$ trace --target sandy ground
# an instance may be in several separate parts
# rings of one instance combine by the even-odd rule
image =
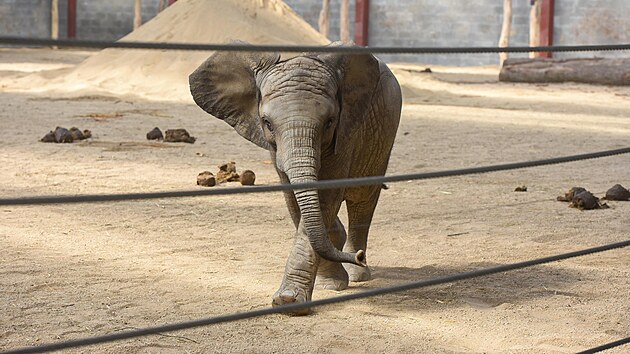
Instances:
[[[4,350],[266,307],[281,280],[286,257],[292,244],[292,224],[280,193],[66,205],[0,207],[0,349]],[[158,335],[71,350],[77,353],[247,353],[294,352],[345,353],[570,353],[629,336],[630,330],[630,251],[623,249],[484,278],[320,308],[308,317],[273,316]],[[627,239],[630,229],[630,202],[609,202],[611,209],[582,212],[554,200],[567,189],[578,184],[600,195],[617,182],[630,187],[629,156],[620,156],[567,164],[472,176],[391,184],[382,195],[372,228],[368,252],[374,279],[340,292],[315,289],[316,299],[576,250]],[[70,99],[47,93],[15,92],[0,79],[0,163],[0,196],[9,197],[46,194],[109,193],[195,189],[196,174],[230,160],[237,161],[237,168],[255,170],[258,184],[278,183],[266,152],[238,137],[227,125],[206,115],[190,102],[151,101],[89,94]],[[495,68],[434,68],[434,74],[418,73],[419,66],[395,65],[396,72],[406,91],[404,111],[388,174],[398,174],[520,161],[630,146],[630,89],[570,84],[534,85],[497,83]],[[0,54],[1,79],[39,70],[65,70],[89,56],[91,52],[3,50]],[[45,133],[59,125],[93,130],[94,138],[81,143],[58,145],[37,142]],[[185,128],[199,139],[194,145],[148,143],[143,136],[153,128]],[[513,192],[521,184],[529,187],[526,193]],[[614,349],[610,353],[627,352],[627,347]]]

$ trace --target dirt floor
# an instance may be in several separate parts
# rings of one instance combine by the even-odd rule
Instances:
[[[280,193],[63,205],[0,207],[0,351],[266,307],[280,283],[286,258],[292,244],[293,226]],[[630,328],[630,251],[622,249],[478,279],[320,308],[308,317],[271,316],[70,350],[74,353],[284,353],[307,352],[330,353],[571,353],[629,336]],[[1,78],[20,77],[37,70],[67,70],[92,52],[3,50],[0,54],[0,197],[66,194],[188,190],[196,188],[196,174],[228,161],[236,161],[238,170],[251,169],[258,175],[257,184],[278,183],[267,153],[239,137],[228,125],[210,117],[190,102],[151,101],[95,94],[71,98],[51,93],[18,92]],[[368,253],[374,279],[340,292],[315,289],[316,299],[545,256],[626,240],[630,232],[630,202],[608,202],[609,210],[580,211],[554,200],[572,186],[583,186],[600,196],[616,182],[630,188],[630,158],[626,155],[559,165],[480,175],[390,184],[383,192],[371,231]],[[420,66],[395,65],[395,71],[404,87],[405,107],[388,174],[392,175],[547,158],[630,146],[630,88],[570,84],[540,85],[497,83],[495,68],[433,68],[433,74],[419,72]],[[94,137],[77,144],[48,144],[37,141],[56,126],[90,128]],[[162,129],[185,128],[198,139],[195,144],[150,143],[144,134],[156,126]],[[527,193],[514,192],[515,186],[528,186]],[[610,354],[628,352],[628,347],[609,350]]]

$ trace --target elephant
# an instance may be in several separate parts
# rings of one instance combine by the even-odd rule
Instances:
[[[385,175],[401,115],[402,93],[397,80],[386,64],[370,54],[307,53],[283,60],[279,53],[251,52],[215,52],[189,76],[190,91],[196,104],[207,113],[228,123],[244,138],[270,152],[272,161],[282,183],[298,184],[323,180]],[[272,306],[310,301],[314,287],[338,290],[348,287],[349,282],[369,281],[371,274],[366,262],[366,249],[369,229],[379,197],[382,184],[334,189],[301,189],[283,192],[296,232],[294,245],[287,262],[282,283],[272,298]],[[348,219],[347,233],[338,216],[343,200],[346,204]],[[293,314],[308,314],[308,309]]]

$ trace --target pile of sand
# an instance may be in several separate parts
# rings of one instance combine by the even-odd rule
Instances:
[[[314,45],[326,44],[330,42],[314,29],[281,0],[228,0],[218,1],[196,0],[180,0],[162,12],[156,17],[125,37],[120,41],[148,41],[178,43],[202,43],[210,44],[225,43],[237,39],[256,44],[291,44]],[[78,93],[107,92],[118,96],[135,95],[147,98],[178,101],[191,100],[188,88],[188,75],[212,53],[208,52],[106,49],[87,59],[68,74],[49,81],[40,88],[48,90]]]

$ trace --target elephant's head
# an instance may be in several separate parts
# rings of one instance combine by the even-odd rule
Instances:
[[[276,168],[286,174],[292,184],[317,181],[322,155],[335,154],[338,141],[347,137],[352,126],[353,117],[362,117],[367,111],[371,97],[379,79],[379,63],[372,55],[348,55],[328,54],[299,56],[285,61],[280,61],[280,55],[275,53],[245,53],[217,52],[207,59],[189,78],[191,93],[196,103],[207,112],[231,125],[239,134],[255,144],[276,153]],[[365,265],[365,258],[363,249],[355,254],[338,251],[329,240],[321,213],[317,190],[296,190],[295,194],[300,210],[306,232],[313,248],[323,259]]]

